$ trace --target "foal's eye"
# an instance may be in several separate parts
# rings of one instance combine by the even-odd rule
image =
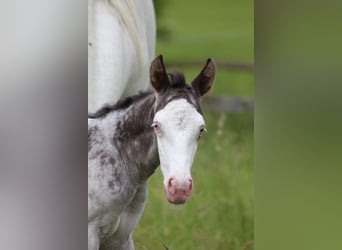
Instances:
[[[206,132],[207,131],[204,125],[202,126],[201,126],[199,134],[198,139],[199,140],[203,133],[204,132]]]
[[[160,132],[160,124],[157,122],[153,122],[151,126],[153,129],[154,127],[155,132],[159,134]]]

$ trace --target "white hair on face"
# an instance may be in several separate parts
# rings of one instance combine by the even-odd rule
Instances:
[[[180,130],[192,129],[198,125],[200,126],[204,124],[203,116],[198,112],[194,106],[184,99],[178,99],[169,103],[161,110],[156,113],[154,120],[164,124],[161,126],[169,128],[175,127],[174,128]]]
[[[190,171],[195,153],[197,148],[198,138],[200,127],[204,125],[204,120],[202,116],[193,105],[189,103],[184,99],[178,99],[167,104],[164,109],[157,112],[154,118],[154,121],[160,123],[160,132],[157,136],[159,156],[160,156],[160,165],[165,179],[175,176],[181,178],[191,178]]]

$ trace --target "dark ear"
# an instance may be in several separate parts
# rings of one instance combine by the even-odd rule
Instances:
[[[151,83],[153,87],[158,93],[162,93],[164,91],[169,87],[170,83],[163,61],[162,55],[160,55],[154,59],[151,64],[150,71],[150,77]]]
[[[191,84],[192,86],[195,90],[198,96],[202,96],[208,92],[211,88],[214,81],[216,68],[214,63],[212,59],[209,58],[206,63],[206,64],[198,76],[193,80]]]

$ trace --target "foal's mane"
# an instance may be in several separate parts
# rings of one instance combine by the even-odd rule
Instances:
[[[153,93],[153,91],[149,90],[148,91],[142,92],[136,95],[131,96],[121,99],[113,105],[105,105],[96,112],[91,114],[88,114],[88,118],[94,119],[96,118],[100,118],[105,116],[112,111],[128,108],[131,105],[143,99]],[[168,100],[170,101],[178,97],[182,97],[188,99],[191,104],[191,98],[187,98],[189,91],[194,93],[191,86],[186,84],[184,74],[181,72],[175,72],[170,74],[169,75],[170,83],[169,89],[172,89],[174,97]],[[193,103],[196,108],[201,112],[198,104]]]
[[[149,90],[148,91],[142,92],[141,92],[138,94],[121,99],[116,103],[112,105],[105,105],[96,112],[94,113],[88,114],[88,118],[94,119],[97,118],[103,117],[112,111],[123,109],[127,108],[128,107],[134,103],[138,101],[143,99],[152,93],[154,91]]]

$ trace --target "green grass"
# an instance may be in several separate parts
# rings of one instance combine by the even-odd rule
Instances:
[[[177,206],[167,202],[164,196],[163,185],[163,178],[159,168],[149,180],[149,196],[146,207],[140,221],[133,234],[136,249],[165,249],[166,245],[170,250],[181,249],[253,249],[253,216],[254,212],[253,203],[253,113],[241,113],[231,114],[213,111],[203,107],[208,132],[201,138],[192,169],[192,175],[194,183],[193,193],[186,204]],[[227,60],[253,62],[253,1],[231,1],[221,0],[207,1],[203,0],[171,1],[165,1],[162,18],[158,21],[162,27],[169,29],[170,35],[168,40],[158,40],[156,54],[163,54],[165,63],[190,59],[203,60],[203,66],[208,56],[218,60]],[[253,72],[247,71],[228,71],[218,68],[215,84],[210,94],[252,96],[254,92]],[[188,82],[199,73],[200,68],[183,68]]]
[[[253,147],[253,117],[250,113],[242,114],[226,114],[205,110],[208,133],[201,138],[192,171],[194,186],[193,194],[186,204],[177,206],[168,203],[164,196],[162,182],[163,178],[159,169],[149,180],[149,198],[143,216],[134,233],[134,238],[137,249],[163,249],[163,243],[171,249],[243,249],[243,245],[248,245],[253,239],[253,172],[252,165],[253,161],[251,152]]]

